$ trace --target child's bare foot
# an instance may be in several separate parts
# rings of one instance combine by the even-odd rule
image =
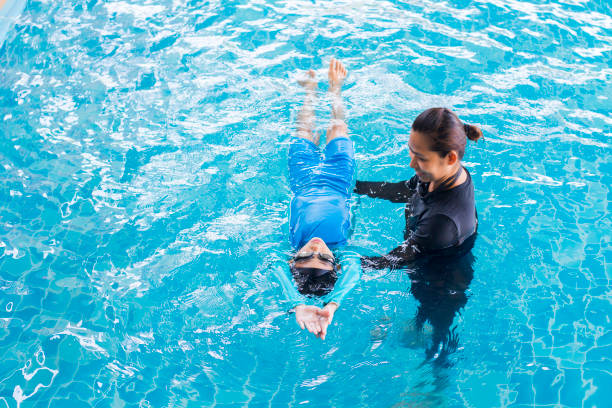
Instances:
[[[347,71],[343,64],[339,61],[332,57],[330,64],[328,73],[330,88],[330,92],[339,93],[345,79],[347,75]]]
[[[315,77],[315,70],[311,69],[307,71],[306,76],[304,79],[298,80],[298,83],[306,89],[306,90],[311,91],[315,90],[317,87],[317,83]]]

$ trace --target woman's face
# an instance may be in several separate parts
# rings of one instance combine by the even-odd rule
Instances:
[[[457,161],[457,156],[456,152],[452,151],[445,157],[440,157],[439,153],[431,150],[427,139],[419,132],[411,131],[409,142],[410,166],[415,170],[416,174],[422,182],[435,182],[451,175],[454,171],[454,165]]]

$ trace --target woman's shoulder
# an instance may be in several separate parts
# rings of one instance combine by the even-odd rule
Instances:
[[[428,216],[439,215],[444,215],[454,220],[458,216],[463,216],[463,214],[470,211],[473,212],[475,207],[474,190],[470,174],[466,169],[467,178],[463,183],[451,189],[440,191],[436,191],[427,198]]]
[[[444,195],[449,196],[454,198],[452,199],[461,199],[462,197],[470,199],[470,196],[473,200],[474,185],[473,184],[472,178],[468,170],[464,168],[465,174],[466,175],[465,179],[462,183],[455,186],[447,190],[443,191]]]

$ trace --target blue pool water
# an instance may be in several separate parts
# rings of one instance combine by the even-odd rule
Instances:
[[[612,13],[608,0],[348,1],[5,1],[0,1],[0,219],[0,407],[204,407],[302,407],[606,407],[612,385],[612,302],[610,193],[612,117]],[[454,317],[452,328],[456,351],[426,358],[429,324],[419,336],[413,332],[418,305],[406,271],[370,271],[342,304],[324,342],[306,334],[282,309],[280,288],[268,266],[289,255],[287,149],[303,94],[295,79],[303,70],[314,67],[321,82],[317,126],[324,131],[330,115],[324,68],[333,55],[345,62],[350,72],[345,91],[349,129],[355,142],[360,180],[401,180],[412,176],[406,144],[411,122],[421,110],[434,106],[450,106],[466,121],[482,126],[486,140],[468,146],[464,160],[473,177],[480,223],[467,302]],[[402,205],[354,197],[352,244],[365,254],[383,253],[400,243],[404,223]]]

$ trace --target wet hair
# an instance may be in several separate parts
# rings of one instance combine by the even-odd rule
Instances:
[[[429,108],[417,116],[412,125],[412,130],[418,132],[423,135],[429,140],[430,146],[430,150],[437,152],[441,157],[445,157],[452,149],[457,152],[459,160],[463,158],[467,141],[466,138],[471,140],[476,141],[483,136],[481,129],[477,126],[463,123],[454,112],[446,108],[438,108]]]
[[[292,274],[299,292],[304,295],[319,296],[323,296],[332,291],[337,280],[337,275],[336,270],[331,270],[327,271],[316,268],[308,268],[292,267],[291,270]]]

